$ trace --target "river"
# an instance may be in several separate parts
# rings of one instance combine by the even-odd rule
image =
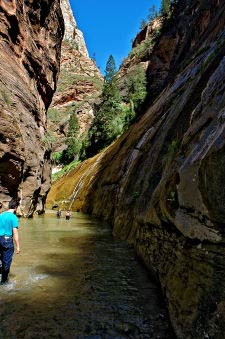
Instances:
[[[158,288],[150,279],[144,267],[136,261],[133,249],[128,247],[127,244],[112,237],[110,228],[105,224],[79,213],[73,213],[70,220],[66,221],[64,217],[57,219],[55,213],[50,212],[42,216],[37,216],[32,219],[20,219],[21,254],[14,256],[8,285],[0,287],[1,291],[0,296],[0,338],[63,338],[86,339],[114,339],[133,338],[137,339],[158,338],[173,338],[168,319],[167,312]]]

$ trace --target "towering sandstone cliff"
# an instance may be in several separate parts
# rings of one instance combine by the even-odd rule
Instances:
[[[1,118],[0,135],[0,200],[5,205],[13,197],[20,197],[21,212],[27,215],[31,215],[36,207],[40,212],[43,208],[43,203],[50,186],[50,165],[49,152],[45,148],[46,110],[51,102],[52,97],[55,90],[60,57],[60,48],[64,27],[59,0],[24,1],[20,0],[0,0],[0,114]]]
[[[112,222],[115,235],[127,240],[133,245],[149,269],[159,281],[168,304],[171,320],[178,338],[224,338],[225,328],[225,254],[224,246],[225,204],[224,180],[225,176],[225,28],[225,2],[220,0],[186,0],[178,2],[173,19],[167,20],[162,27],[156,44],[139,62],[146,62],[149,84],[149,100],[152,104],[142,117],[122,136],[110,147],[94,158],[88,160],[64,178],[60,179],[53,187],[48,198],[49,206],[54,202],[64,204],[66,197],[73,210],[82,210]]]
[[[88,129],[93,119],[93,105],[101,92],[103,78],[94,61],[89,57],[84,38],[82,33],[77,27],[70,5],[69,0],[62,0],[61,4],[65,25],[65,32],[62,45],[60,74],[58,83],[57,90],[54,96],[53,101],[48,113],[48,129],[51,135],[52,133],[53,147],[53,151],[59,151],[65,148],[65,138],[67,131],[69,118],[72,113],[76,113],[78,119],[80,130],[80,134],[84,134]]]
[[[70,4],[69,0],[61,0],[61,7],[63,15],[65,27],[64,40],[69,40],[75,43],[77,46],[78,51],[84,56],[88,57],[88,53],[84,39],[83,34],[77,27],[77,26]]]

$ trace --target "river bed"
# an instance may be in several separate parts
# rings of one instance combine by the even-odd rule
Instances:
[[[167,312],[158,288],[150,279],[144,267],[136,261],[133,250],[125,243],[112,237],[110,227],[92,218],[79,213],[73,213],[70,220],[66,221],[64,216],[57,220],[55,212],[50,212],[42,216],[37,216],[32,219],[20,219],[21,254],[14,256],[8,285],[1,286],[0,301],[0,338],[63,338],[86,339],[114,339],[133,338],[137,339],[160,338],[175,338],[170,328]]]

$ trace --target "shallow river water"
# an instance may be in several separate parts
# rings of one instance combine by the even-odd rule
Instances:
[[[162,338],[174,338],[171,331],[165,306],[159,293],[159,289],[150,279],[145,269],[135,259],[133,250],[123,242],[113,239],[110,228],[106,225],[79,213],[73,213],[71,219],[67,222],[65,218],[57,219],[54,212],[50,212],[45,215],[26,220],[20,220],[21,253],[14,256],[13,263],[11,267],[10,280],[9,284],[5,286],[0,286],[0,338],[73,338],[83,339]]]

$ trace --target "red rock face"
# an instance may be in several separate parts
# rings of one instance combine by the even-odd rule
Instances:
[[[53,132],[53,134],[56,138],[56,140],[53,144],[53,151],[59,150],[65,147],[65,136],[68,126],[68,122],[70,115],[67,111],[74,110],[77,116],[79,125],[79,135],[86,134],[94,117],[93,112],[93,105],[97,100],[101,92],[103,82],[103,78],[95,64],[95,62],[86,55],[82,55],[80,51],[75,47],[73,46],[74,40],[65,40],[62,44],[60,73],[56,92],[49,110],[49,113],[54,110],[61,119],[57,123],[49,118],[48,121],[48,126],[49,132]]]
[[[36,1],[13,1],[0,0],[0,115],[1,119],[0,134],[0,200],[5,204],[13,197],[19,197],[21,210],[24,215],[30,216],[36,208],[42,212],[45,198],[50,186],[50,167],[49,152],[46,146],[48,141],[45,135],[46,125],[46,111],[51,101],[56,85],[57,75],[59,67],[60,49],[64,26],[60,6],[58,0]]]
[[[94,104],[98,99],[101,92],[103,82],[103,78],[94,61],[89,57],[83,34],[78,28],[70,4],[69,0],[62,0],[61,5],[65,26],[65,32],[61,52],[60,72],[56,91],[51,105],[48,111],[48,131],[51,136],[52,142],[52,152],[61,151],[67,147],[65,139],[68,129],[68,124],[70,116],[75,113],[78,119],[79,129],[79,134],[80,138],[85,139],[89,128],[94,118],[93,109]]]

